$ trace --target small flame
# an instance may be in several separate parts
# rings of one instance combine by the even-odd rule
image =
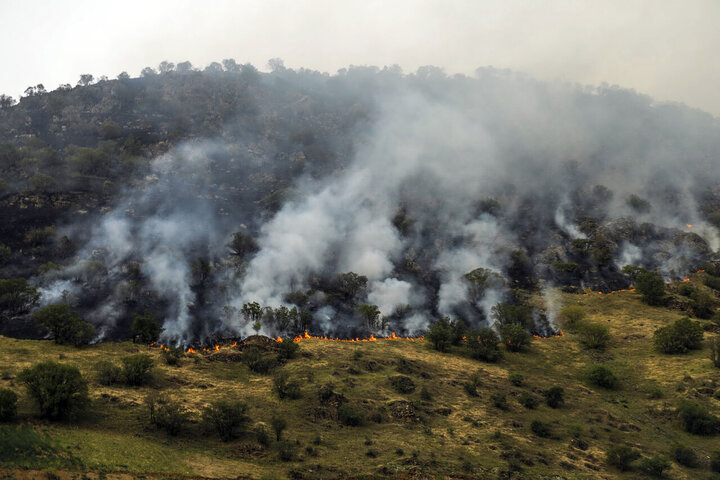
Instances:
[[[278,343],[282,343],[283,341],[284,340],[280,337],[278,337],[274,340]]]
[[[690,278],[687,277],[682,280],[684,282],[690,282]]]
[[[686,224],[686,226],[688,229],[693,227],[693,225],[691,224]]]
[[[198,352],[192,348],[188,348],[187,352],[186,353],[190,354],[194,354]]]

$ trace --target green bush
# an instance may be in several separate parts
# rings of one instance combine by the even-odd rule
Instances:
[[[298,343],[295,342],[290,339],[286,339],[278,344],[278,358],[283,360],[287,360],[295,358],[297,354],[299,347]]]
[[[76,367],[51,361],[45,361],[23,370],[18,376],[18,380],[25,384],[28,393],[38,405],[42,417],[51,419],[66,418],[74,418],[86,407],[89,402],[87,385],[80,372]]]
[[[518,387],[522,386],[524,382],[524,378],[522,374],[516,373],[511,373],[508,378],[511,384]]]
[[[583,308],[579,306],[572,305],[561,308],[560,315],[561,324],[566,328],[570,330],[573,330],[579,326],[586,318],[587,314]]]
[[[203,410],[203,418],[207,425],[213,428],[218,434],[222,441],[226,442],[235,437],[236,431],[241,429],[249,422],[249,418],[246,414],[248,409],[246,403],[239,401],[230,401],[220,400],[212,403]]]
[[[122,371],[120,367],[107,360],[104,360],[97,363],[95,367],[96,373],[96,379],[99,384],[107,386],[119,383],[122,379]]]
[[[66,304],[54,304],[39,309],[32,314],[33,321],[38,322],[51,333],[56,343],[61,344],[69,344],[78,347],[87,343],[95,337],[96,333],[94,327],[90,324],[82,319],[78,313],[73,310]]]
[[[554,386],[549,389],[543,392],[544,394],[547,405],[553,408],[558,408],[564,404],[564,389],[559,386]]]
[[[625,471],[630,470],[632,463],[640,457],[640,453],[636,450],[625,445],[613,445],[607,452],[607,463],[621,471]]]
[[[274,388],[280,399],[297,399],[301,397],[300,383],[291,380],[287,372],[280,372],[273,377],[273,384]]]
[[[527,346],[529,345],[531,337],[522,325],[515,324],[502,326],[500,332],[502,340],[508,350],[514,352],[519,352],[524,351]]]
[[[358,426],[363,424],[364,420],[364,416],[361,411],[357,410],[347,403],[344,403],[338,407],[338,418],[340,422],[344,425],[349,426]]]
[[[279,441],[277,445],[278,455],[279,459],[283,461],[288,462],[294,460],[297,454],[297,446],[294,442],[288,441]]]
[[[182,429],[190,420],[190,414],[178,401],[170,399],[168,397],[151,394],[146,399],[146,404],[149,410],[149,416],[151,423],[161,429],[165,430],[169,435],[174,436],[178,435]]]
[[[720,290],[720,277],[712,276],[713,275],[709,275],[705,278],[704,283],[705,285],[715,290]]]
[[[411,378],[403,375],[397,375],[395,376],[391,376],[389,379],[391,385],[396,392],[403,394],[409,394],[415,392],[415,384]]]
[[[720,418],[709,413],[706,408],[699,404],[687,401],[682,401],[679,405],[677,410],[684,428],[689,433],[700,435],[712,435],[717,433],[720,429]]]
[[[168,365],[175,366],[179,366],[181,358],[185,356],[183,349],[179,347],[172,346],[170,347],[166,347],[162,349],[161,354],[163,358]]]
[[[538,420],[533,420],[531,423],[531,431],[539,437],[543,438],[547,438],[551,437],[552,433],[551,428],[549,424]]]
[[[12,278],[10,279],[0,279],[0,314],[10,317],[28,312],[39,300],[40,294],[37,289],[22,278]]]
[[[698,463],[696,452],[691,448],[683,445],[677,444],[672,447],[672,457],[678,464],[691,468],[697,467]]]
[[[692,303],[692,308],[695,316],[699,318],[707,319],[712,317],[715,311],[715,302],[712,296],[706,292],[701,290],[695,290],[690,296]]]
[[[258,425],[254,430],[254,435],[257,442],[261,445],[265,447],[269,446],[270,442],[270,438],[269,434],[267,430],[263,425]]]
[[[262,374],[266,374],[272,370],[277,364],[277,358],[266,356],[257,347],[253,347],[246,350],[243,354],[242,359],[243,363],[247,365],[249,369],[255,373]]]
[[[481,379],[482,377],[481,372],[476,372],[470,376],[467,381],[463,383],[463,387],[468,395],[472,397],[475,397],[479,396],[477,389],[482,383]]]
[[[610,341],[610,335],[609,328],[605,325],[594,323],[588,323],[581,324],[580,331],[581,342],[584,347],[589,349],[604,350],[608,345]]]
[[[273,416],[271,420],[271,426],[276,436],[276,440],[279,442],[281,439],[283,431],[287,428],[287,420],[283,417],[277,416]]]
[[[663,279],[659,276],[653,273],[647,271],[638,274],[635,280],[635,285],[636,289],[642,296],[644,302],[650,305],[660,305],[663,303],[665,292],[665,285]]]
[[[526,408],[531,409],[536,409],[539,404],[538,398],[533,395],[527,392],[523,392],[518,398],[518,402]]]
[[[506,411],[509,410],[509,406],[506,395],[499,392],[491,394],[491,400],[496,408]]]
[[[425,401],[429,401],[428,402],[433,400],[433,398],[426,386],[422,386],[420,393],[420,396],[421,400]]]
[[[122,376],[126,384],[132,386],[139,386],[147,384],[152,381],[152,374],[151,370],[154,363],[152,358],[147,354],[136,354],[127,356],[122,359],[123,366],[122,371]]]
[[[443,352],[447,352],[451,345],[459,345],[466,330],[465,324],[460,320],[453,321],[448,317],[441,317],[432,323],[425,337],[431,342],[434,349]]]
[[[686,353],[688,350],[701,348],[703,337],[703,330],[702,326],[699,322],[695,322],[686,317],[674,321],[674,324],[659,328],[654,333],[654,343],[657,350],[663,353],[671,354]]]
[[[133,313],[133,321],[131,325],[131,333],[134,341],[147,344],[157,341],[158,338],[163,329],[161,325],[157,320],[154,314],[147,311],[141,315],[137,313]]]
[[[17,412],[17,404],[18,396],[12,390],[6,389],[0,389],[0,422],[7,422],[15,419]]]
[[[466,343],[469,354],[472,358],[488,362],[497,362],[502,356],[502,352],[499,347],[499,338],[496,332],[488,327],[468,332]]]
[[[655,456],[643,458],[638,465],[639,470],[648,475],[655,477],[661,477],[664,471],[672,467],[668,458],[661,455],[653,455]]]
[[[587,369],[586,374],[589,381],[593,384],[600,387],[608,389],[617,389],[619,386],[619,380],[609,367],[602,365],[590,365]]]

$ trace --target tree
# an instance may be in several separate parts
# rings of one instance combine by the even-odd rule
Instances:
[[[193,71],[193,67],[191,62],[187,61],[177,63],[176,72],[181,73],[189,73]]]
[[[139,386],[147,384],[152,380],[152,375],[151,370],[154,363],[152,358],[147,354],[136,354],[127,356],[122,359],[123,366],[122,375],[126,384],[133,386]]]
[[[640,457],[640,453],[636,450],[624,445],[613,445],[607,452],[607,463],[621,471],[626,471],[630,469],[632,463]]]
[[[12,316],[19,315],[27,312],[38,302],[40,295],[37,289],[22,278],[12,278],[10,279],[0,279],[0,311],[3,315]]]
[[[207,66],[205,67],[204,72],[213,74],[222,73],[223,69],[221,64],[217,62],[212,62]]]
[[[85,86],[83,87],[90,85],[94,79],[93,75],[89,74],[81,74],[78,83],[79,86]]]
[[[347,272],[338,275],[333,282],[333,287],[345,301],[352,301],[362,293],[366,289],[367,283],[367,277],[351,272]]]
[[[377,322],[379,318],[381,313],[377,305],[373,305],[364,303],[361,303],[357,309],[361,316],[366,322],[366,328],[371,329],[377,329]]]
[[[525,305],[515,305],[505,302],[501,302],[491,308],[491,316],[500,328],[507,325],[519,325],[525,329],[529,329],[535,324],[532,315],[532,307]]]
[[[232,255],[243,258],[256,252],[259,248],[257,243],[252,236],[239,232],[234,232],[232,238],[228,246]]]
[[[559,386],[554,386],[549,389],[543,392],[546,400],[547,405],[553,408],[558,408],[564,404],[564,389]]]
[[[665,456],[659,455],[653,455],[655,456],[643,458],[638,465],[639,470],[653,477],[661,477],[664,471],[671,468],[671,462]]]
[[[635,286],[637,290],[643,297],[644,302],[650,305],[658,305],[662,304],[665,292],[665,286],[661,277],[651,272],[643,272],[636,275]]]
[[[580,330],[581,342],[585,348],[600,350],[604,350],[608,345],[610,341],[610,335],[609,328],[605,325],[597,323],[592,323],[588,322],[581,325]]]
[[[175,64],[171,62],[166,61],[162,61],[158,66],[158,70],[160,74],[166,74],[172,72],[175,68]]]
[[[470,297],[473,302],[477,302],[481,300],[488,289],[497,289],[502,288],[505,284],[504,279],[497,273],[485,268],[476,268],[462,277],[468,286]]]
[[[588,379],[591,383],[600,387],[612,390],[617,389],[619,385],[619,380],[609,367],[602,365],[592,365],[587,368],[587,375]]]
[[[703,337],[703,327],[699,322],[695,322],[686,317],[674,321],[674,324],[659,328],[654,332],[653,339],[656,349],[663,353],[671,354],[684,353],[690,350],[701,348]]]
[[[4,94],[0,94],[0,108],[8,108],[14,105],[16,100],[12,97]]]
[[[468,332],[467,337],[467,346],[469,353],[472,358],[489,362],[495,362],[501,358],[502,353],[498,345],[499,338],[496,332],[489,328],[484,328],[477,330]]]
[[[133,321],[131,325],[131,333],[134,341],[142,343],[149,344],[157,340],[163,328],[156,318],[155,315],[148,311],[141,315],[137,313],[133,313]]]
[[[246,403],[239,401],[235,401],[219,400],[212,403],[204,409],[203,414],[204,421],[217,432],[222,441],[227,442],[236,436],[236,432],[244,427],[250,420],[246,414],[248,409]]]
[[[222,64],[226,72],[236,73],[240,71],[240,65],[238,65],[234,59],[224,59],[223,61],[222,59]]]
[[[531,338],[527,331],[520,325],[516,324],[509,324],[501,327],[500,332],[503,342],[508,350],[514,352],[520,352],[524,350],[529,343]]]
[[[6,389],[0,389],[0,422],[6,422],[15,419],[17,410],[17,402],[18,396],[12,390]]]
[[[684,400],[680,402],[677,410],[684,428],[687,432],[698,435],[713,435],[720,432],[720,418],[714,415],[710,414],[706,408],[700,404]]]
[[[450,347],[452,343],[452,321],[448,316],[443,316],[431,324],[426,336],[432,343],[434,349],[445,353]]]
[[[122,81],[130,79],[130,75],[125,71],[124,71],[119,74],[118,73],[117,79]]]
[[[243,305],[241,311],[242,314],[248,322],[258,322],[262,316],[263,312],[261,307],[258,302],[250,302]]]
[[[156,74],[155,70],[151,67],[146,67],[141,70],[141,75],[142,77],[147,78],[155,76]]]
[[[51,176],[40,173],[37,173],[31,177],[28,182],[32,190],[36,191],[45,192],[51,192],[55,190],[56,186],[56,182]]]
[[[73,418],[83,410],[89,403],[87,385],[80,372],[76,367],[51,361],[45,361],[25,369],[19,374],[18,379],[26,386],[28,393],[37,403],[42,417],[51,419],[66,418]]]
[[[277,416],[273,416],[271,420],[271,426],[276,436],[276,441],[280,441],[282,436],[282,432],[287,428],[287,420],[283,417]]]
[[[78,347],[87,343],[95,337],[96,333],[95,328],[89,323],[83,320],[81,316],[75,311],[71,309],[69,305],[62,303],[47,306],[39,309],[32,314],[33,321],[38,322],[50,332],[56,343],[61,344],[70,344]]]

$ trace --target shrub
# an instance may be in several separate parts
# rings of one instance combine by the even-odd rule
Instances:
[[[290,339],[286,339],[278,344],[278,358],[284,360],[292,359],[296,357],[299,347],[298,343],[295,342]]]
[[[270,443],[270,438],[269,434],[267,430],[264,426],[260,425],[254,429],[254,433],[256,441],[261,445],[267,447]]]
[[[289,380],[289,376],[287,372],[279,372],[273,379],[274,388],[280,399],[290,398],[291,399],[297,399],[301,397],[300,385],[298,382]]]
[[[524,350],[529,343],[531,338],[530,336],[523,326],[516,324],[502,326],[500,332],[503,342],[508,350],[514,352],[520,352]]]
[[[585,348],[591,349],[604,350],[609,345],[610,337],[609,328],[605,325],[594,323],[585,323],[581,325],[580,330],[581,342]]]
[[[644,302],[650,305],[662,305],[665,292],[665,287],[664,282],[661,277],[651,272],[646,272],[638,273],[635,282],[635,286],[637,290],[642,296]]]
[[[661,455],[653,455],[655,456],[643,458],[640,462],[638,466],[641,472],[654,477],[661,477],[663,472],[671,467],[670,460]]]
[[[409,394],[414,392],[416,387],[412,379],[409,377],[402,375],[397,375],[389,378],[390,383],[394,390],[402,394]]]
[[[147,354],[134,354],[123,358],[122,361],[123,365],[122,374],[124,380],[127,385],[136,386],[144,385],[150,383],[152,379],[152,375],[151,370],[153,366],[153,359]]]
[[[109,361],[104,360],[97,363],[95,368],[96,372],[96,379],[99,384],[107,386],[121,382],[122,376],[122,371],[120,367]]]
[[[156,319],[155,315],[147,311],[141,315],[137,313],[133,314],[133,321],[131,325],[131,333],[133,336],[133,341],[149,344],[157,340],[163,329],[159,322]]]
[[[47,192],[51,192],[55,190],[56,186],[56,183],[52,176],[40,173],[35,173],[28,181],[30,188],[35,191]]]
[[[283,461],[288,462],[294,460],[296,456],[297,452],[297,445],[290,441],[279,441],[277,445],[278,455],[279,459]]]
[[[695,290],[690,296],[692,303],[692,307],[695,317],[706,319],[712,317],[715,310],[714,307],[714,301],[712,296],[706,292],[701,290]]]
[[[252,347],[243,353],[242,360],[252,372],[260,374],[266,374],[272,370],[276,366],[277,362],[275,358],[264,356],[260,350],[256,347]]]
[[[182,357],[184,356],[184,352],[182,348],[173,346],[169,347],[162,348],[161,354],[163,358],[168,365],[174,366],[178,366]]]
[[[96,334],[94,327],[90,324],[82,319],[78,313],[73,310],[66,304],[54,304],[39,309],[32,314],[32,320],[39,323],[50,332],[57,344],[70,344],[78,347],[89,342]]]
[[[321,401],[326,401],[332,398],[335,394],[333,385],[331,384],[325,384],[318,389],[318,397],[319,397]]]
[[[703,329],[699,322],[695,322],[686,317],[674,321],[674,324],[659,328],[654,333],[654,342],[655,346],[660,352],[669,354],[686,353],[688,350],[701,348],[703,336]]]
[[[476,397],[479,396],[477,389],[481,384],[481,372],[476,372],[470,376],[467,381],[462,384],[467,394],[472,397]]]
[[[704,279],[704,284],[710,288],[716,290],[720,290],[720,277],[709,275]]]
[[[549,424],[538,420],[533,420],[531,424],[531,430],[536,436],[543,438],[549,438],[552,434],[551,429]]]
[[[710,459],[710,467],[711,471],[715,472],[720,473],[720,450],[716,450],[711,454]]]
[[[672,456],[675,461],[679,464],[687,467],[692,468],[696,467],[698,463],[697,461],[697,457],[693,449],[679,444],[675,444],[672,449]]]
[[[706,408],[699,404],[687,401],[682,401],[679,405],[677,410],[684,427],[687,432],[699,435],[711,435],[717,433],[720,428],[720,419],[708,412]]]
[[[617,389],[619,386],[619,380],[609,367],[602,365],[592,365],[587,368],[586,373],[589,381],[593,384],[600,387],[608,389]]]
[[[518,387],[522,386],[524,382],[524,378],[522,374],[516,373],[512,373],[514,374],[510,374],[508,378],[511,384]]]
[[[15,419],[17,411],[17,402],[18,396],[12,390],[6,389],[0,389],[0,422],[6,422]]]
[[[539,403],[538,399],[533,395],[524,391],[518,398],[519,403],[526,408],[531,409],[535,409],[538,407]]]
[[[467,335],[467,347],[469,354],[472,358],[489,362],[495,362],[501,358],[502,353],[498,345],[499,338],[496,332],[489,328],[482,328],[482,329],[470,331]]]
[[[496,408],[507,411],[509,410],[509,406],[506,395],[498,392],[491,394],[491,400]]]
[[[364,419],[364,415],[358,410],[357,410],[347,403],[344,403],[338,407],[338,418],[340,422],[344,425],[349,426],[357,426],[362,425]]]
[[[188,422],[190,416],[186,409],[177,401],[164,397],[160,397],[151,395],[146,398],[146,403],[149,409],[150,421],[159,428],[165,430],[170,436],[176,436]]]
[[[38,404],[41,416],[49,419],[68,418],[73,418],[83,410],[89,402],[87,385],[80,372],[76,367],[51,361],[45,361],[25,369],[18,374],[18,379],[25,384],[29,394]]]
[[[287,420],[283,417],[277,416],[273,416],[271,420],[271,426],[276,436],[276,440],[280,442],[282,435],[283,431],[287,428]]]
[[[560,313],[560,317],[562,325],[566,328],[571,330],[577,327],[584,321],[587,316],[587,314],[583,308],[579,306],[572,305],[563,307]]]
[[[38,302],[40,295],[37,289],[22,278],[14,278],[10,279],[0,279],[0,313],[9,316],[19,315],[27,312]]]
[[[710,343],[710,358],[713,363],[715,367],[720,368],[720,336],[716,336]]]
[[[630,469],[632,463],[640,457],[640,452],[625,445],[613,445],[607,452],[607,460],[608,464],[622,471],[626,471]]]
[[[222,441],[228,441],[234,438],[236,431],[248,424],[249,418],[246,414],[248,408],[246,404],[240,401],[232,401],[219,400],[206,407],[203,412],[203,418],[205,422],[217,432]]]
[[[421,400],[425,401],[429,401],[428,402],[433,400],[432,396],[428,389],[424,386],[423,385],[420,392],[420,396]]]
[[[564,404],[564,389],[559,386],[554,386],[544,392],[543,391],[546,401],[547,405],[553,408],[558,408]]]
[[[456,336],[456,332],[462,328],[458,326],[458,321],[454,322],[448,317],[441,317],[431,324],[426,336],[432,344],[434,349],[443,352],[447,352],[450,347],[454,342]]]

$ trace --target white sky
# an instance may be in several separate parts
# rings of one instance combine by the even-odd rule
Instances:
[[[160,61],[190,61],[197,67],[229,57],[265,70],[268,58],[280,57],[290,69],[303,67],[332,73],[349,65],[400,65],[407,73],[423,65],[437,65],[452,73],[472,73],[479,65],[514,69],[542,79],[559,79],[586,84],[611,83],[634,89],[664,101],[678,101],[720,116],[720,0],[533,0],[366,0],[354,1],[332,0],[157,0],[56,0],[0,0],[0,91],[16,98],[29,86],[43,83],[49,91],[62,83],[76,83],[81,73],[114,77],[123,70],[135,76],[146,66],[156,67]]]

